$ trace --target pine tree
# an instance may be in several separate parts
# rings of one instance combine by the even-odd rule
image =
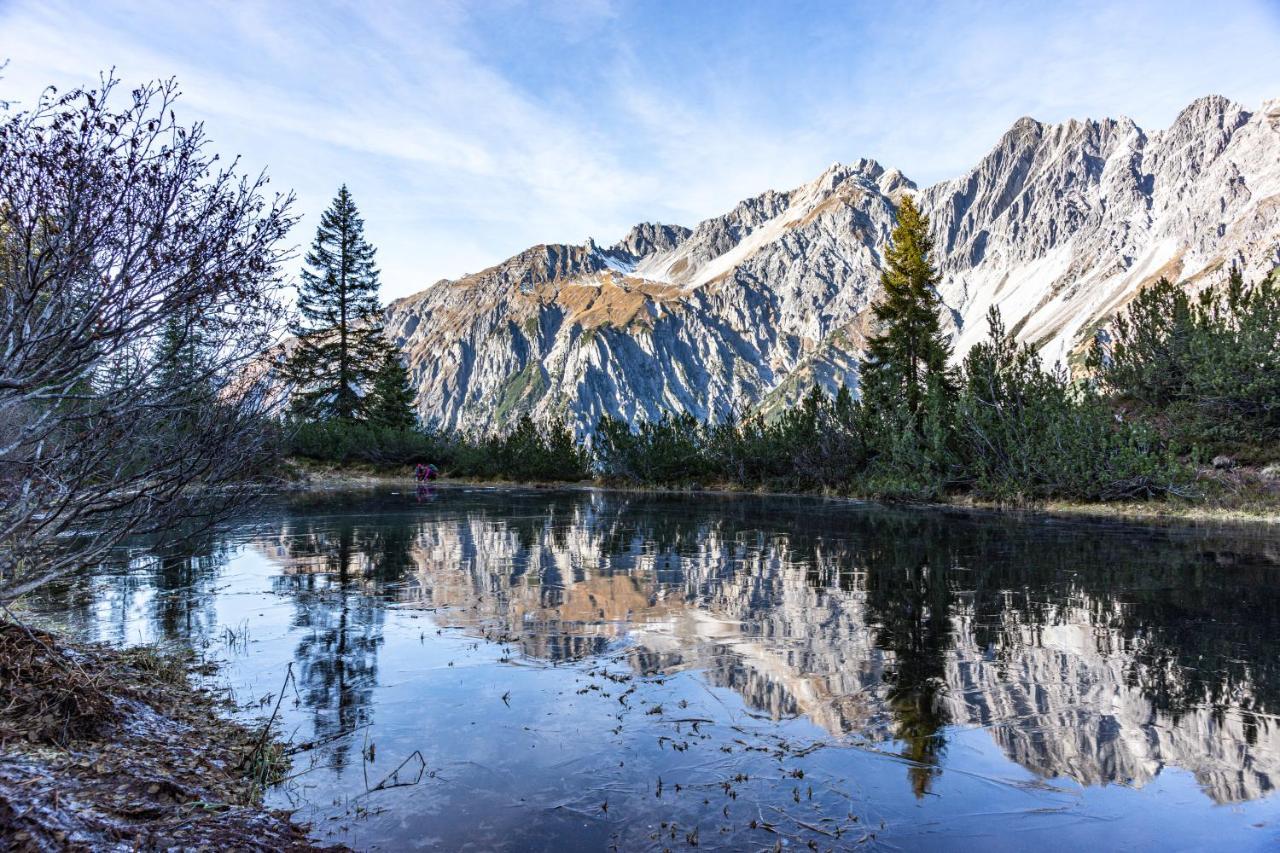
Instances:
[[[393,348],[387,345],[384,352],[383,362],[374,378],[368,400],[367,414],[370,422],[381,426],[399,429],[410,429],[416,425],[416,417],[413,405],[414,395],[407,371]]]
[[[214,403],[216,396],[215,381],[210,368],[210,346],[194,314],[194,308],[171,315],[164,323],[151,377],[156,395],[155,405],[171,410],[170,424],[180,432],[197,430],[205,407]]]
[[[365,414],[365,395],[384,362],[385,343],[381,333],[381,311],[377,296],[379,281],[374,259],[375,249],[363,238],[363,221],[344,183],[331,206],[322,215],[313,244],[305,259],[298,307],[303,321],[293,327],[298,342],[284,369],[294,385],[294,411],[309,418],[355,420]]]
[[[903,404],[918,428],[923,424],[926,401],[945,401],[954,397],[954,386],[946,367],[951,347],[941,331],[939,316],[941,302],[934,289],[939,278],[930,260],[933,243],[928,232],[929,220],[907,195],[898,210],[898,223],[892,233],[881,276],[884,299],[872,309],[878,330],[868,341],[866,357],[861,363],[860,376],[863,399],[872,410],[887,412]]]
[[[159,391],[173,393],[181,392],[201,396],[200,392],[212,383],[205,363],[207,359],[207,346],[201,329],[191,311],[176,313],[166,319],[162,328],[153,377]]]

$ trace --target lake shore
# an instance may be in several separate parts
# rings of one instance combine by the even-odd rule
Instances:
[[[210,675],[214,665],[197,661],[192,653],[162,652],[148,646],[125,649],[76,642],[32,626],[8,620],[0,622],[0,681],[5,687],[5,707],[0,709],[0,832],[14,850],[91,849],[266,849],[303,852],[319,849],[289,814],[262,806],[262,786],[280,778],[288,764],[284,747],[268,731],[230,720],[226,701],[198,684],[198,677]]]
[[[939,501],[912,503],[896,502],[829,492],[801,492],[746,489],[729,483],[682,488],[611,483],[603,481],[553,482],[525,482],[446,477],[432,482],[432,487],[534,488],[539,489],[592,490],[637,494],[736,495],[821,498],[856,503],[969,510],[1024,516],[1038,516],[1135,521],[1176,521],[1194,523],[1219,523],[1280,524],[1280,480],[1266,480],[1253,467],[1220,472],[1207,467],[1199,472],[1197,483],[1205,495],[1199,500],[1176,499],[1098,503],[1053,500],[1014,504],[980,500],[961,495]],[[336,467],[305,464],[294,466],[294,477],[288,482],[289,489],[327,491],[398,486],[416,488],[411,469],[377,469],[369,467]]]

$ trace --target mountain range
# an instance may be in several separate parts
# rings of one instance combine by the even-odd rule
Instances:
[[[1046,123],[1020,118],[965,175],[921,189],[901,172],[868,159],[833,166],[792,191],[767,191],[691,228],[643,222],[613,245],[540,244],[483,271],[439,283],[387,306],[386,332],[404,353],[424,423],[467,431],[501,430],[527,411],[538,419],[562,415],[578,432],[588,431],[604,413],[631,420],[677,409],[708,419],[751,410],[773,411],[802,395],[813,384],[857,387],[857,366],[870,326],[870,307],[877,298],[881,262],[902,196],[912,193],[931,222],[946,325],[957,359],[987,334],[985,315],[995,305],[1017,338],[1039,345],[1045,361],[1077,366],[1094,332],[1143,287],[1162,276],[1194,288],[1221,281],[1232,263],[1256,278],[1280,264],[1280,98],[1251,111],[1218,95],[1191,102],[1166,130],[1147,132],[1127,118]]]

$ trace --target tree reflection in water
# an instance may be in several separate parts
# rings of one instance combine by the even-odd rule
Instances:
[[[387,606],[448,609],[449,622],[476,636],[514,645],[531,658],[554,661],[590,659],[607,652],[645,675],[696,669],[709,684],[734,689],[747,705],[775,718],[806,717],[833,735],[889,743],[906,759],[909,786],[918,798],[933,790],[947,763],[947,741],[960,729],[982,726],[1010,759],[1042,776],[1067,776],[1089,785],[1123,780],[1139,787],[1170,763],[1190,770],[1215,802],[1240,802],[1267,794],[1280,774],[1280,591],[1275,582],[1280,553],[1273,541],[1243,532],[1065,523],[949,513],[903,511],[810,500],[517,492],[470,494],[445,488],[436,501],[418,504],[413,495],[345,497],[280,503],[250,520],[270,534],[249,536],[275,566],[271,588],[291,601],[298,688],[319,740],[354,731],[372,720]],[[150,557],[144,542],[122,557],[114,570],[49,592],[77,620],[127,624],[143,591],[150,595],[148,624],[154,637],[189,641],[212,630],[216,574],[246,534],[205,541],[192,553]],[[337,739],[328,759],[338,770],[349,765],[354,738]]]
[[[370,525],[355,517],[317,519],[304,516],[287,518],[278,539],[287,557],[286,572],[275,579],[274,590],[291,598],[295,607],[294,625],[307,631],[296,647],[297,679],[303,702],[313,713],[314,739],[335,742],[330,754],[332,766],[339,770],[347,766],[352,740],[336,736],[350,734],[370,721],[373,709],[372,694],[378,682],[378,651],[383,642],[384,605],[375,592],[387,584],[396,583],[410,566],[409,549],[414,533],[412,525]]]
[[[913,567],[909,563],[870,571],[869,576],[877,581],[868,591],[869,614],[877,628],[877,643],[883,649],[892,653],[893,661],[883,676],[889,687],[885,698],[895,721],[894,734],[905,745],[904,756],[911,761],[908,771],[913,791],[920,797],[928,792],[931,781],[939,771],[938,763],[946,742],[941,731],[949,720],[940,694],[946,691],[945,655],[950,643],[950,618],[948,592],[944,567],[931,572],[928,562],[921,562]],[[895,565],[902,558],[895,555]]]

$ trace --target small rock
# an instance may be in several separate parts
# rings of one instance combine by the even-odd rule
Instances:
[[[1270,482],[1280,481],[1280,463],[1271,463],[1260,470],[1259,474],[1262,480]]]
[[[1215,469],[1222,470],[1229,470],[1236,467],[1235,461],[1229,457],[1224,455],[1220,455],[1213,458],[1212,464]]]

